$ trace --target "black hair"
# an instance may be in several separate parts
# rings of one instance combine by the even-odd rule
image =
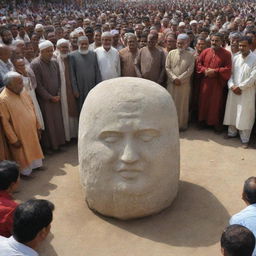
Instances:
[[[234,224],[235,225],[231,225],[224,230],[221,237],[221,246],[227,254],[229,256],[252,256],[253,251],[255,246],[255,239],[254,235],[250,230],[245,227],[240,225]]]
[[[94,33],[94,29],[92,27],[88,27],[85,29],[85,33]]]
[[[209,34],[210,34],[210,31],[207,27],[203,27],[201,30],[201,32],[205,32]]]
[[[216,33],[211,34],[211,39],[213,36],[218,37],[222,40],[220,41],[223,41],[223,34],[222,34],[218,32]]]
[[[205,42],[206,44],[206,39],[200,36],[196,38],[194,42],[194,46],[196,46],[198,42],[199,40],[200,42],[200,40]]]
[[[256,203],[256,177],[253,177],[253,176],[249,178],[245,181],[243,189],[244,196],[246,197],[245,199],[251,204],[252,204]]]
[[[16,240],[21,243],[26,243],[32,241],[42,229],[48,226],[52,221],[53,216],[54,204],[47,200],[31,199],[26,202],[19,205],[16,209],[14,213],[13,235]]]
[[[19,166],[14,162],[6,160],[4,160],[0,162],[0,191],[3,190],[7,190],[10,186],[12,183],[17,181],[19,176]]]
[[[22,24],[19,24],[18,27],[18,31],[20,28],[24,28],[26,27]]]

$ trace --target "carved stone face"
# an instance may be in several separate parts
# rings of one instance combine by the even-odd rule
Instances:
[[[170,205],[177,193],[179,176],[179,150],[178,129],[176,111],[171,98],[167,92],[157,84],[147,80],[136,78],[118,78],[105,81],[93,89],[88,96],[85,103],[80,117],[79,138],[79,154],[81,181],[85,188],[86,197],[89,207],[105,215],[125,219],[145,216],[157,212]]]

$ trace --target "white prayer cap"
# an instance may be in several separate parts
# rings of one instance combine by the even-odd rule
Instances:
[[[62,38],[58,40],[56,46],[58,47],[63,44],[68,44],[69,46],[69,40],[67,40],[63,38]]]
[[[111,32],[110,32],[113,36],[119,34],[119,31],[114,29],[115,30],[111,30]]]
[[[197,25],[199,23],[195,20],[191,20],[193,21],[190,21],[190,25],[194,25],[193,24]]]
[[[25,44],[24,40],[19,39],[15,39],[17,40],[14,40],[12,44],[15,46],[16,46],[20,44]]]
[[[103,33],[102,34],[102,38],[107,37],[112,37],[112,36],[111,32],[107,31]]]
[[[39,50],[41,51],[45,49],[50,47],[54,47],[54,46],[52,42],[48,40],[46,40],[42,41],[39,45]]]
[[[181,34],[179,34],[177,38],[177,40],[185,40],[189,39],[189,36],[187,34],[183,33]]]
[[[80,27],[79,27],[74,30],[74,31],[78,33],[83,33],[84,35],[84,29]]]
[[[74,32],[73,30],[70,34],[70,37],[73,37],[79,34],[78,32],[74,30]]]
[[[45,27],[41,24],[36,24],[35,29],[35,30],[39,29],[43,29]]]
[[[180,27],[185,26],[185,23],[184,22],[180,22],[178,26]]]

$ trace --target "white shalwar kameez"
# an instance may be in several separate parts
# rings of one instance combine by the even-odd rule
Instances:
[[[242,53],[234,57],[233,62],[232,75],[228,83],[229,91],[227,100],[224,120],[224,124],[229,126],[228,131],[228,135],[231,137],[235,137],[239,131],[242,143],[248,143],[250,138],[251,131],[255,120],[255,95],[256,91],[255,87],[256,75],[256,54],[251,53],[245,58],[243,58]],[[234,85],[239,87],[242,91],[241,95],[236,95],[231,89]]]

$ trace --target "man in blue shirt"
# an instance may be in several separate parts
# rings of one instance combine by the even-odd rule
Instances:
[[[242,198],[246,204],[248,206],[247,207],[238,213],[232,216],[230,220],[230,225],[234,224],[238,224],[248,228],[248,229],[252,231],[255,237],[256,237],[256,177],[250,177],[245,181],[243,191]],[[253,256],[256,256],[256,249],[254,249]]]
[[[50,202],[46,200],[32,199],[28,201],[19,205],[16,209],[14,215],[13,232],[13,236],[7,238],[0,235],[0,256],[40,256],[36,251],[36,249],[47,236],[50,232],[53,215],[54,205]]]

